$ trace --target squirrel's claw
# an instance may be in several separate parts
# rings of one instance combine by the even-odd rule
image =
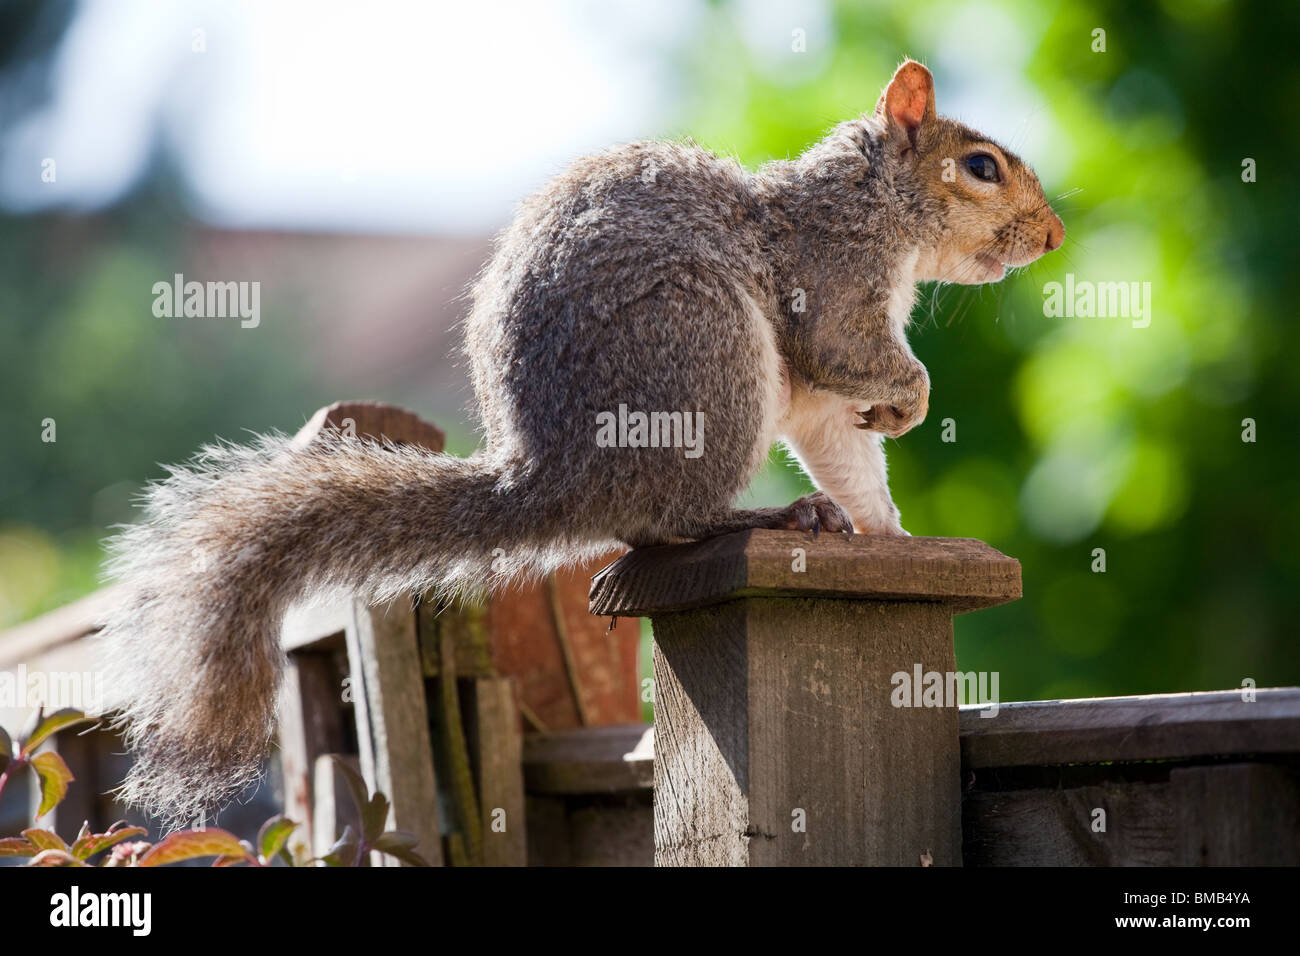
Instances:
[[[821,531],[853,533],[853,525],[850,517],[843,509],[822,492],[816,492],[795,502],[783,511],[785,519],[781,526],[805,532],[811,532],[815,538],[820,536]]]

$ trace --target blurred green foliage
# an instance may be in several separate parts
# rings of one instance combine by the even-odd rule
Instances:
[[[1000,672],[1003,699],[1155,692],[1300,683],[1295,636],[1300,565],[1295,413],[1300,377],[1285,364],[1300,353],[1293,233],[1298,211],[1292,169],[1300,148],[1297,5],[1199,0],[1143,4],[1022,0],[882,4],[843,0],[815,23],[782,25],[780,56],[756,51],[745,30],[753,5],[712,3],[694,26],[677,75],[688,108],[671,130],[753,165],[797,153],[836,121],[868,109],[903,54],[930,62],[944,93],[1032,89],[1036,106],[1011,118],[1051,132],[1031,150],[1012,143],[1043,175],[1067,227],[1066,247],[994,288],[926,288],[916,309],[913,344],[934,382],[929,420],[889,448],[893,490],[912,534],[980,537],[1023,562],[1026,598],[958,621],[960,666]],[[105,217],[0,218],[0,437],[0,627],[63,603],[95,586],[100,539],[113,522],[130,520],[129,498],[162,462],[183,460],[212,435],[238,439],[245,428],[291,427],[334,395],[327,370],[306,368],[294,344],[268,325],[248,337],[233,323],[147,323],[151,283],[176,271],[186,220],[166,168],[160,165],[144,190]],[[1043,286],[1069,272],[1082,280],[1151,281],[1154,318],[1147,329],[1125,319],[1050,318],[1043,315]],[[776,452],[749,497],[774,504],[802,493],[806,485],[784,453]],[[806,53],[787,49],[794,28],[806,28]],[[46,417],[57,421],[57,443],[39,441]],[[1241,181],[1245,157],[1257,161],[1258,182]],[[1241,441],[1245,418],[1257,422],[1258,441]],[[1106,549],[1106,572],[1092,572],[1096,548]],[[956,442],[942,442],[943,420],[955,421]],[[1091,49],[1097,28],[1106,30],[1106,52]]]

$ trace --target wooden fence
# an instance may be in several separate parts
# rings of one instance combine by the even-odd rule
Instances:
[[[425,857],[448,865],[961,865],[1300,864],[1300,688],[956,707],[951,693],[972,677],[956,671],[952,617],[1019,597],[1020,564],[978,541],[753,531],[693,544],[645,549],[493,599],[486,607],[435,607],[407,600],[372,608],[351,599],[291,613],[283,633],[290,664],[281,710],[283,803],[318,853],[351,820],[330,755],[343,755],[391,799],[390,825],[416,833]],[[304,443],[332,426],[441,448],[441,433],[413,416],[385,406],[350,404],[325,408],[298,437]],[[0,667],[63,648],[88,633],[93,600],[0,636]],[[634,618],[654,623],[654,725],[639,723],[638,630]]]

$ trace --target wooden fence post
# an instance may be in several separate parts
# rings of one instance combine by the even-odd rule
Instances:
[[[931,671],[943,675],[941,693],[955,682],[952,615],[1017,599],[1021,595],[1020,563],[973,539],[894,538],[750,530],[698,543],[641,549],[623,556],[593,578],[590,607],[594,615],[651,616],[655,635],[654,822],[657,865],[961,865],[960,753],[956,701],[921,696]]]

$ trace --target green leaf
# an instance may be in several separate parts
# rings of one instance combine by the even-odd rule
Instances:
[[[171,834],[155,845],[139,860],[137,865],[143,867],[161,866],[186,860],[211,856],[221,857],[232,856],[244,857],[247,851],[236,836],[220,828],[204,828],[206,829],[179,831]]]
[[[92,856],[125,840],[146,836],[147,830],[141,827],[126,826],[126,821],[118,821],[111,826],[107,832],[99,834],[89,834],[79,837],[71,849],[72,854],[79,859],[87,860]]]
[[[27,752],[32,752],[53,734],[72,726],[87,723],[96,723],[98,718],[88,717],[82,711],[72,708],[66,708],[55,712],[41,719],[26,739],[21,742],[22,748]]]
[[[3,727],[0,727],[0,773],[2,773],[12,760],[13,756],[12,742],[8,734]]]
[[[299,825],[284,815],[279,815],[265,822],[259,830],[257,842],[262,860],[269,864],[274,856],[281,850],[289,836]]]
[[[30,860],[26,866],[33,867],[85,866],[85,864],[78,860],[65,850],[57,849],[48,849],[42,851]]]
[[[69,849],[66,843],[53,831],[36,828],[30,828],[22,831],[22,834],[32,846],[39,850],[57,849],[65,851]]]
[[[411,865],[425,867],[431,865],[412,850],[418,844],[418,838],[411,834],[401,831],[387,831],[378,837],[372,844],[372,848],[383,852]]]
[[[69,782],[75,779],[66,764],[56,751],[48,751],[37,755],[31,759],[31,767],[40,775],[41,787],[41,800],[36,816],[43,816],[55,807],[66,796]]]
[[[333,758],[338,769],[342,772],[351,793],[356,808],[359,814],[363,812],[369,802],[368,787],[360,774],[349,765],[347,761],[336,755]]]
[[[12,837],[8,838],[0,838],[0,857],[30,857],[35,855],[39,850],[26,839],[21,837]]]

